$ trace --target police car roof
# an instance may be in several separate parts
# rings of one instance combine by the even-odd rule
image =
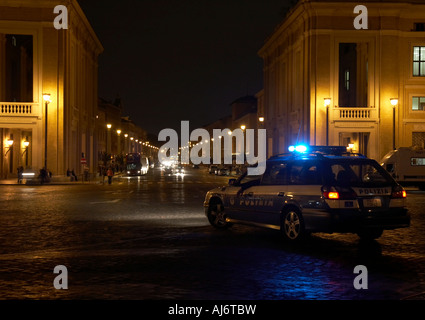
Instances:
[[[367,157],[359,153],[353,153],[347,151],[346,147],[340,146],[310,146],[306,148],[306,152],[292,152],[280,154],[270,157],[269,160],[277,160],[300,159],[305,159],[303,160],[312,159],[339,159],[343,160],[350,159],[368,159]]]
[[[347,154],[349,153],[342,155],[334,155],[315,153],[288,153],[286,154],[280,154],[270,157],[269,160],[275,160],[291,158],[297,158],[312,159],[329,158],[337,159],[337,158],[341,159],[345,159],[350,158],[350,159],[357,158],[366,159],[368,158],[360,154]]]

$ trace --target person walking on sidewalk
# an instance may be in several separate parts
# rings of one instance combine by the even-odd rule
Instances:
[[[18,184],[22,184],[23,178],[23,174],[24,170],[23,166],[21,166],[17,168],[18,176]]]
[[[109,167],[107,172],[108,180],[108,184],[111,184],[112,182],[112,178],[114,174],[112,169],[113,168]]]

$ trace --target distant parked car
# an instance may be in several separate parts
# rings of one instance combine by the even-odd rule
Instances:
[[[183,166],[175,166],[172,170],[173,174],[176,175],[183,175],[185,174],[185,170]]]
[[[209,173],[211,174],[215,174],[217,169],[218,169],[218,166],[214,165],[211,165],[209,168]]]
[[[40,184],[41,182],[40,178],[40,174],[38,170],[30,169],[25,169],[22,174],[22,177],[26,185],[27,184]]]
[[[226,167],[222,166],[224,167],[220,167],[216,169],[215,174],[219,176],[231,175],[230,174],[230,169]]]

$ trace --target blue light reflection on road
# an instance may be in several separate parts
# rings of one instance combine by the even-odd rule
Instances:
[[[263,293],[271,299],[289,299],[300,300],[304,299],[313,300],[331,299],[332,296],[339,297],[343,297],[345,292],[349,291],[353,294],[353,282],[354,276],[351,271],[344,266],[332,261],[319,259],[305,255],[297,255],[285,254],[285,256],[277,260],[276,265],[267,267],[275,271],[265,282],[263,286]],[[277,269],[281,271],[276,273]]]

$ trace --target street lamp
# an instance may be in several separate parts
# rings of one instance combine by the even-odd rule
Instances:
[[[393,108],[393,147],[394,151],[396,149],[395,144],[395,131],[396,111],[396,107],[398,104],[398,98],[391,98],[390,101]]]
[[[259,122],[263,123],[265,119],[265,118],[261,116],[258,118]]]
[[[328,146],[329,142],[329,107],[331,102],[331,98],[324,98],[324,105],[326,109],[326,146]]]
[[[8,154],[10,150],[12,150],[13,145],[14,141],[13,139],[8,139],[6,142],[8,150],[7,151],[5,154],[6,157],[7,155]]]
[[[108,123],[109,124],[106,124],[107,129],[106,142],[106,152],[109,153],[110,153],[110,139],[111,141],[110,136],[110,129],[112,128],[112,124]]]
[[[30,142],[26,140],[24,140],[23,143],[24,148],[21,148],[25,150],[24,151],[22,154],[23,155],[27,152]]]
[[[133,148],[134,146],[133,145],[134,137],[130,137],[130,141],[129,150],[130,152],[134,152]]]
[[[121,130],[119,129],[116,131],[118,136],[118,140],[117,153],[120,154],[121,154]]]
[[[23,157],[25,154],[25,164],[27,167],[28,163],[28,148],[30,143],[27,139],[29,138],[27,136],[26,140],[23,141],[23,146],[25,147],[21,148],[24,150],[21,156]]]
[[[48,126],[48,106],[51,101],[51,97],[49,93],[44,93],[43,95],[43,99],[45,103],[45,155],[44,164],[44,168],[47,169],[47,144]]]
[[[128,135],[126,132],[124,135],[125,140],[124,138],[124,152],[127,153],[128,153],[128,142],[127,137],[128,139]]]
[[[245,131],[246,127],[245,125],[241,125],[240,127],[243,131],[244,129]]]

